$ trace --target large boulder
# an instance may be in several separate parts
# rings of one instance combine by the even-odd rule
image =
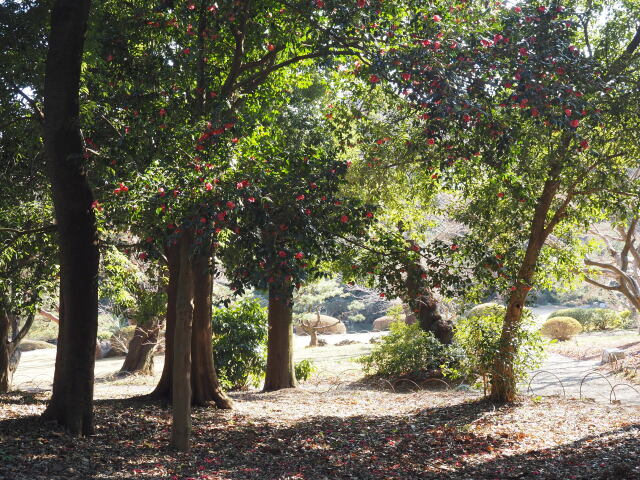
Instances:
[[[302,319],[307,325],[322,327],[316,330],[318,334],[346,334],[346,328],[345,324],[336,318],[325,315],[320,315],[319,322],[318,320],[317,314],[303,314]],[[295,333],[298,335],[308,335],[299,324],[295,326]]]
[[[380,331],[389,330],[389,325],[395,321],[403,321],[407,324],[406,319],[400,318],[399,320],[395,317],[385,315],[374,320],[372,327],[372,331]],[[415,323],[415,316],[414,318],[412,323]]]

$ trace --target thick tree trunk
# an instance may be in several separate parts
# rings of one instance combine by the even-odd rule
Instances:
[[[90,0],[57,0],[53,6],[45,72],[44,103],[45,116],[44,129],[44,141],[58,233],[60,272],[60,287],[62,303],[52,398],[42,417],[56,421],[74,435],[93,433],[93,393],[95,352],[98,310],[97,295],[97,280],[99,256],[95,217],[92,208],[94,198],[86,177],[83,146],[79,123],[79,95],[80,73]]]
[[[212,344],[212,330],[211,326],[212,314],[212,300],[213,278],[210,268],[210,257],[206,255],[199,255],[194,261],[194,277],[195,281],[194,296],[194,313],[192,343],[192,368],[191,375],[193,395],[193,403],[197,405],[204,405],[212,400],[218,408],[232,409],[232,401],[224,392],[220,385],[215,368]]]
[[[176,303],[176,320],[173,347],[172,410],[172,426],[170,446],[177,451],[186,452],[190,451],[191,423],[191,340],[194,307],[193,301],[194,287],[194,280],[191,259],[191,238],[186,232],[180,240],[180,272]]]
[[[419,264],[406,265],[407,277],[406,283],[407,295],[407,301],[420,326],[423,331],[433,333],[434,337],[444,344],[451,344],[453,340],[453,323],[443,318],[439,311],[439,306],[431,291],[425,287],[422,279],[423,269]]]
[[[179,247],[176,245],[169,245],[165,251],[168,264],[169,276],[167,288],[167,302],[165,332],[165,358],[161,377],[155,389],[150,395],[151,398],[164,400],[170,403],[171,399],[172,373],[173,371],[173,346],[175,330],[176,316],[176,303],[179,280],[180,264]]]
[[[153,375],[153,358],[155,349],[157,345],[160,328],[160,323],[157,319],[153,319],[149,325],[137,325],[132,339],[129,344],[125,360],[120,370],[121,374],[132,374],[136,373],[146,375]]]
[[[293,344],[292,309],[289,297],[270,289],[269,294],[268,317],[268,340],[267,363],[264,391],[272,391],[287,388],[293,388],[297,386],[294,369],[293,356]]]
[[[440,313],[438,303],[431,293],[427,295],[422,295],[410,302],[417,305],[417,319],[422,330],[426,332],[431,332],[442,344],[451,344],[453,340],[453,323],[443,318]]]
[[[195,287],[194,294],[194,316],[192,330],[192,363],[191,378],[193,395],[192,400],[194,404],[203,405],[213,401],[218,408],[232,408],[232,401],[222,390],[216,373],[212,345],[211,317],[212,301],[212,275],[208,268],[209,257],[205,256],[196,257],[194,267]],[[173,370],[172,366],[174,350],[172,338],[175,326],[175,314],[176,296],[180,267],[179,263],[176,259],[176,246],[167,249],[167,256],[169,263],[169,277],[165,353],[165,362],[161,378],[151,397],[171,402],[172,375]]]

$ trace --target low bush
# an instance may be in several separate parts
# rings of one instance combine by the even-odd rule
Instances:
[[[540,330],[541,334],[549,338],[561,341],[565,341],[582,331],[582,327],[578,321],[570,317],[555,317],[547,320]]]
[[[441,343],[430,333],[422,331],[418,324],[408,325],[402,322],[392,322],[390,326],[390,333],[379,339],[371,353],[358,358],[358,362],[362,364],[365,373],[369,375],[398,376],[417,375],[440,369],[444,365],[449,365],[455,361],[449,347]]]
[[[491,378],[494,363],[499,352],[499,344],[506,308],[502,305],[493,303],[478,305],[456,322],[454,339],[463,353],[458,364],[444,372],[453,378],[480,379],[486,391]],[[524,309],[521,328],[517,331],[516,344],[517,353],[514,364],[515,375],[518,380],[522,379],[526,376],[527,372],[540,366],[544,357],[544,349],[545,343],[537,329],[530,309]]]
[[[258,386],[264,377],[266,366],[266,345],[268,332],[267,325],[267,309],[261,306],[258,300],[253,298],[248,298],[228,307],[215,309],[212,318],[212,329],[214,333],[213,346],[215,357],[215,365],[221,383],[224,388],[238,390],[245,389],[251,386]]]
[[[548,317],[549,319],[559,317],[569,317],[574,319],[580,323],[584,331],[603,330],[618,328],[622,328],[625,322],[624,317],[614,310],[603,308],[570,308],[568,309],[561,309],[554,312]]]
[[[313,373],[317,370],[313,362],[307,359],[303,359],[294,366],[296,380],[301,381],[305,381],[309,379]]]

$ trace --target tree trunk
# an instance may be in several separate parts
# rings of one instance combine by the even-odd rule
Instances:
[[[176,314],[176,304],[179,281],[180,264],[179,247],[176,245],[168,245],[165,251],[168,264],[169,276],[167,288],[167,303],[165,329],[165,358],[161,377],[154,391],[150,394],[150,398],[160,399],[170,402],[171,398],[172,375],[173,369],[173,345],[175,332]]]
[[[185,232],[180,240],[180,271],[176,302],[176,318],[173,347],[172,410],[172,426],[170,446],[177,451],[186,452],[190,451],[191,422],[191,339],[194,308],[193,300],[194,288],[194,279],[191,258],[191,236]]]
[[[194,313],[192,343],[192,367],[191,376],[193,395],[193,403],[197,405],[205,405],[212,400],[218,408],[228,409],[232,408],[232,401],[224,392],[219,382],[215,368],[212,344],[212,302],[213,276],[210,269],[210,256],[205,254],[196,257],[194,261],[194,277],[195,281],[194,296]]]
[[[444,344],[451,344],[453,340],[453,323],[443,318],[439,312],[438,303],[431,293],[422,295],[410,302],[417,305],[417,319],[422,330],[433,333],[434,337]]]
[[[453,340],[453,322],[444,319],[440,314],[438,303],[433,294],[424,284],[422,277],[424,272],[419,263],[406,266],[407,277],[406,281],[407,297],[406,299],[422,330],[433,333],[434,337],[444,344],[451,344]]]
[[[57,226],[60,269],[61,314],[52,397],[43,415],[45,419],[55,420],[73,435],[93,433],[93,395],[95,352],[98,310],[97,283],[99,256],[95,217],[92,208],[94,198],[86,176],[83,146],[79,123],[79,91],[81,63],[90,4],[90,0],[56,0],[52,10],[48,52],[45,69],[44,104],[45,115],[44,142]]]
[[[290,297],[270,289],[269,294],[268,317],[268,340],[267,363],[264,391],[272,391],[287,388],[295,388],[297,384],[295,377],[293,358],[293,345],[292,308],[290,302]]]
[[[493,365],[491,376],[491,398],[498,402],[511,402],[515,400],[517,392],[516,378],[514,368],[514,363],[519,347],[516,341],[518,331],[521,325],[522,315],[528,293],[537,267],[537,263],[543,246],[553,228],[560,220],[560,209],[547,224],[547,218],[551,205],[560,185],[557,179],[562,165],[558,163],[552,170],[550,177],[546,182],[537,203],[530,229],[530,235],[525,254],[517,276],[515,288],[509,297],[499,344],[499,350]]]
[[[132,374],[137,373],[145,375],[153,375],[153,358],[155,349],[157,345],[160,328],[160,323],[157,319],[153,319],[150,325],[137,325],[132,339],[129,344],[126,357],[119,373],[126,374]]]
[[[232,401],[221,389],[215,368],[212,346],[211,316],[212,275],[208,270],[209,257],[205,256],[196,258],[194,266],[195,287],[194,294],[194,316],[192,330],[192,363],[191,378],[193,395],[192,400],[194,404],[203,405],[213,401],[217,407],[227,409],[232,408]],[[162,374],[157,386],[149,397],[171,402],[171,394],[173,370],[172,366],[174,352],[173,343],[173,334],[175,326],[175,309],[180,267],[176,245],[168,248],[166,253],[169,266],[169,281],[167,293],[168,302],[166,322],[165,361]]]
[[[310,336],[310,342],[309,347],[316,347],[318,344],[318,340],[317,331],[313,328],[311,328],[308,332]]]
[[[0,393],[6,393],[10,391],[14,369],[12,369],[11,360],[13,353],[13,349],[9,340],[10,322],[9,317],[4,310],[0,309]]]

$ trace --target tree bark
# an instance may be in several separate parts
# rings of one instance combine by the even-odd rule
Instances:
[[[297,384],[295,376],[293,358],[293,328],[291,300],[289,296],[270,289],[269,294],[268,317],[268,337],[267,364],[264,391],[273,391],[286,388],[295,388]]]
[[[212,400],[218,408],[228,409],[232,408],[232,401],[224,392],[219,382],[215,367],[212,343],[212,301],[213,277],[210,267],[210,256],[205,253],[196,257],[194,261],[194,276],[195,280],[194,297],[194,314],[192,344],[192,368],[191,375],[193,395],[193,403],[197,405],[205,405]]]
[[[194,307],[193,301],[194,289],[194,279],[191,258],[191,246],[190,235],[185,232],[180,240],[180,271],[176,302],[176,320],[174,338],[172,393],[172,427],[170,444],[173,449],[183,452],[189,452],[191,441],[191,340]]]
[[[11,361],[14,351],[9,339],[10,325],[10,321],[9,317],[4,310],[0,309],[0,393],[8,393],[11,387],[12,379],[15,368],[12,368],[14,362]]]
[[[424,286],[424,281],[422,281],[423,268],[418,264],[406,265],[407,278],[406,282],[407,296],[406,300],[423,331],[433,333],[434,337],[444,344],[451,344],[453,340],[453,323],[443,318],[440,313],[438,303],[431,291]]]
[[[552,202],[559,187],[559,182],[556,178],[559,173],[558,169],[551,179],[547,180],[537,203],[530,229],[530,234],[525,255],[517,275],[517,282],[514,289],[509,297],[499,344],[499,350],[493,365],[491,376],[491,398],[498,402],[511,402],[515,400],[517,391],[514,363],[518,348],[516,340],[518,331],[521,325],[522,315],[526,300],[536,269],[538,260],[543,246],[554,225],[551,221],[547,226],[546,219],[551,207]]]
[[[167,303],[165,329],[165,358],[161,377],[154,391],[150,394],[150,398],[164,400],[170,403],[171,399],[172,373],[173,371],[173,345],[175,332],[176,316],[176,304],[179,281],[180,263],[179,247],[176,245],[168,245],[165,252],[167,258],[169,275],[167,290]]]
[[[145,375],[153,375],[153,358],[155,349],[157,345],[160,328],[160,323],[157,319],[153,319],[150,325],[137,325],[132,339],[129,344],[126,357],[119,373],[126,374],[132,374],[137,373]]]
[[[95,352],[98,310],[97,295],[97,281],[99,256],[95,217],[92,208],[94,198],[86,176],[83,146],[79,123],[79,95],[80,73],[90,0],[56,0],[52,10],[48,52],[45,68],[44,105],[45,112],[44,141],[58,233],[60,272],[60,288],[62,304],[52,398],[43,415],[45,419],[55,420],[73,435],[93,433],[93,395]]]
[[[233,402],[222,390],[216,373],[212,345],[211,316],[212,302],[211,298],[213,277],[208,268],[210,257],[205,255],[196,258],[194,268],[195,285],[194,290],[194,316],[192,330],[192,364],[191,368],[192,400],[195,405],[204,405],[210,402],[214,402],[218,408],[228,409],[233,407]],[[166,252],[169,265],[168,301],[166,323],[165,361],[160,380],[151,397],[171,402],[171,394],[173,370],[172,366],[174,351],[172,338],[175,326],[175,316],[176,294],[179,283],[180,264],[176,257],[176,246],[171,246]]]

